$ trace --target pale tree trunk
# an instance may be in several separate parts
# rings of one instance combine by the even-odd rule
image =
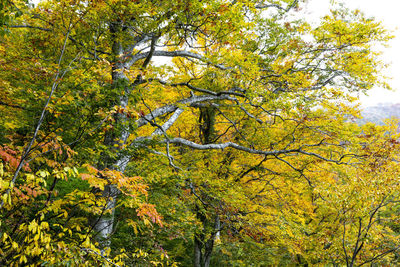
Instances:
[[[99,169],[106,169],[115,170],[123,173],[129,160],[129,157],[122,155],[122,147],[126,142],[130,134],[128,126],[127,115],[118,113],[114,115],[114,120],[115,120],[113,129],[106,133],[104,144],[112,151],[114,155],[110,157],[107,156],[103,157],[102,162],[99,162]],[[116,202],[119,193],[119,189],[114,185],[106,185],[102,193],[102,197],[106,198],[106,203],[103,212],[97,220],[94,228],[97,233],[98,240],[103,248],[110,246],[110,237],[113,231]],[[112,86],[121,90],[119,97],[111,104],[126,108],[128,105],[131,88],[129,88],[130,81],[125,75],[123,71],[126,67],[120,58],[125,53],[120,41],[114,41],[112,49],[113,56],[112,79]],[[121,25],[118,23],[112,23],[109,30],[116,40],[117,38],[116,34],[119,32]]]
[[[195,236],[194,241],[194,266],[197,267],[201,267],[202,259],[202,242],[198,236]]]

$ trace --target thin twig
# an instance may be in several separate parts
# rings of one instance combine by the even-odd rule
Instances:
[[[19,163],[12,179],[10,182],[9,187],[6,192],[5,195],[9,194],[17,178],[20,171],[24,165],[25,161],[25,160],[29,155],[31,151],[30,151],[32,146],[35,141],[40,128],[45,118],[47,112],[47,108],[54,93],[58,85],[58,79],[60,75],[60,69],[61,63],[66,47],[67,42],[70,32],[70,28],[71,24],[70,24],[67,31],[62,50],[61,49],[61,54],[58,61],[58,69],[53,82],[50,94],[49,95],[42,111],[41,116],[36,127],[34,134],[30,142],[26,148],[25,147],[24,153]],[[4,205],[4,199],[3,197],[0,206],[0,210]]]

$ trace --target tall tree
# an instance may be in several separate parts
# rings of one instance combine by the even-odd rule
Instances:
[[[34,244],[40,248],[47,248],[53,242],[68,251],[67,255],[77,261],[86,261],[82,255],[91,255],[91,260],[111,263],[109,247],[113,247],[112,235],[118,231],[118,216],[131,226],[135,234],[142,222],[144,230],[150,223],[162,225],[161,217],[152,203],[148,203],[146,181],[150,187],[158,183],[151,180],[151,174],[168,177],[183,192],[171,197],[178,208],[178,199],[184,197],[197,229],[192,230],[195,266],[209,266],[215,242],[224,231],[232,236],[244,235],[261,244],[268,240],[275,246],[292,245],[288,253],[299,256],[299,262],[310,259],[295,244],[293,236],[297,224],[304,225],[313,215],[315,202],[314,187],[327,182],[313,173],[320,164],[351,164],[360,142],[360,130],[348,120],[358,114],[351,104],[354,95],[382,82],[380,72],[382,66],[371,46],[377,42],[385,42],[389,37],[380,24],[363,16],[360,12],[338,9],[322,19],[316,28],[301,20],[291,19],[290,14],[298,12],[301,5],[297,0],[266,1],[123,1],[65,1],[41,1],[38,6],[15,16],[26,4],[13,0],[14,9],[7,10],[7,21],[0,17],[8,31],[0,42],[1,66],[0,82],[4,89],[0,95],[3,128],[1,153],[6,175],[2,174],[2,220],[9,219],[0,231],[13,234],[5,238],[3,264],[12,262],[12,248],[18,251],[18,261],[27,263],[52,262],[65,255],[52,249],[45,258],[40,250],[26,258],[23,253]],[[36,207],[26,216],[17,212],[13,199],[29,192],[33,195],[27,203]],[[57,243],[59,232],[71,231],[68,242]],[[32,190],[39,186],[43,196],[35,196]],[[133,260],[116,253],[120,262]],[[35,237],[41,231],[48,231],[48,237]],[[33,237],[26,240],[22,238],[27,230]],[[65,213],[62,223],[53,218]],[[56,191],[63,192],[61,196],[55,196]],[[359,250],[361,240],[354,246]],[[54,215],[44,216],[50,210]]]

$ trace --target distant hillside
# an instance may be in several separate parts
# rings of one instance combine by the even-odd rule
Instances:
[[[396,104],[388,103],[383,103],[376,106],[374,106],[366,107],[361,113],[363,118],[359,120],[359,124],[363,124],[367,122],[372,122],[381,125],[383,125],[383,120],[388,118],[395,117],[400,118],[400,103]]]

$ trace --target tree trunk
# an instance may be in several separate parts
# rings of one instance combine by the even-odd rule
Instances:
[[[106,169],[115,170],[123,173],[129,160],[128,156],[122,154],[122,147],[126,142],[130,134],[129,129],[127,125],[128,121],[126,114],[122,113],[118,113],[114,115],[114,125],[113,129],[106,133],[104,144],[112,151],[111,156],[104,156],[99,164],[99,169]],[[124,50],[121,44],[117,39],[117,34],[121,28],[121,24],[117,22],[110,25],[110,31],[114,39],[112,50],[113,57],[112,72],[112,86],[114,90],[119,90],[120,92],[119,96],[111,103],[111,107],[115,105],[125,108],[128,106],[130,91],[131,91],[129,79],[125,76],[124,72],[125,66],[120,57],[124,54]],[[102,197],[106,198],[106,203],[103,214],[98,219],[94,228],[98,235],[98,240],[102,248],[110,247],[110,237],[113,231],[115,207],[118,194],[120,193],[118,188],[114,185],[106,185],[102,193]]]
[[[207,229],[210,223],[205,216],[197,206],[196,208],[197,218],[202,222],[203,228],[201,233],[195,234],[194,241],[194,267],[208,267],[210,264],[211,257],[215,239],[219,231],[219,218],[217,214],[216,216],[214,226],[209,239],[206,240],[207,233]],[[216,113],[214,107],[208,106],[210,107],[204,107],[200,109],[199,121],[200,129],[200,138],[203,144],[207,144],[212,143],[214,136],[214,126]],[[206,166],[208,164],[206,161]]]
[[[202,242],[195,234],[194,241],[194,267],[201,267],[202,259]]]
[[[216,216],[210,238],[207,240],[205,240],[206,234],[206,227],[209,222],[202,214],[198,213],[198,217],[199,217],[203,224],[203,231],[199,234],[195,235],[194,242],[194,267],[209,267],[215,240],[219,234],[220,228],[220,224],[219,215]]]

